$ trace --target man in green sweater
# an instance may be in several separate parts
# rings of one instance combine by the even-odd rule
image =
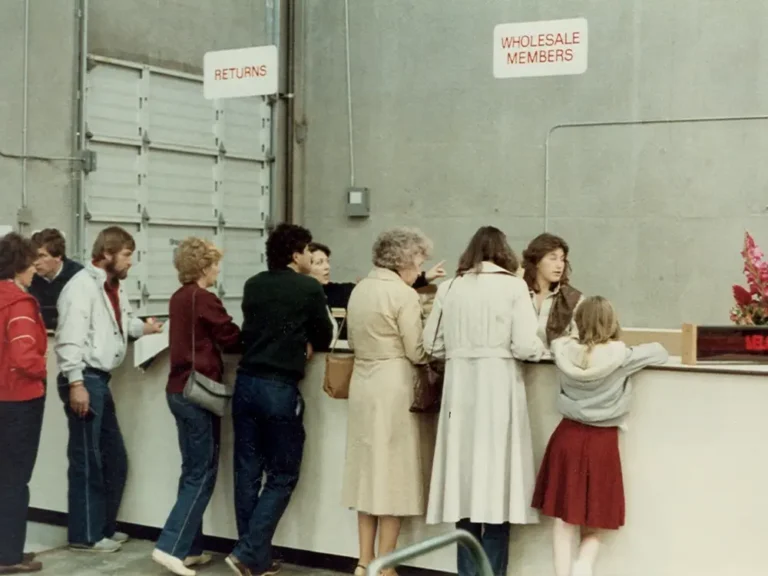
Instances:
[[[309,245],[312,240],[310,232],[299,226],[281,223],[270,235],[266,244],[268,270],[249,279],[245,285],[242,307],[244,318],[242,333],[244,352],[239,367],[232,407],[234,425],[235,503],[239,541],[226,561],[236,574],[243,576],[265,576],[279,572],[279,565],[272,559],[271,540],[298,481],[305,436],[303,421],[304,403],[297,385],[304,376],[308,344],[315,350],[326,350],[331,342],[333,331],[322,286],[309,274],[311,263]]]

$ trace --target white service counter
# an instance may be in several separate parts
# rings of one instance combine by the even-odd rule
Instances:
[[[768,509],[768,417],[768,366],[681,367],[675,359],[666,368],[645,370],[636,377],[636,397],[628,431],[621,436],[627,506],[627,526],[608,537],[596,570],[599,576],[678,576],[682,574],[764,576],[767,568],[763,546],[768,539],[768,525],[764,519]],[[357,554],[356,514],[340,505],[347,418],[345,401],[329,399],[322,390],[324,355],[318,354],[311,362],[302,389],[306,402],[305,422],[307,437],[301,479],[275,537],[276,546],[356,558]],[[169,356],[165,352],[143,373],[127,366],[114,374],[112,387],[129,457],[129,477],[120,517],[121,521],[161,528],[175,499],[180,463],[175,425],[164,398]],[[31,506],[66,513],[67,427],[60,399],[55,392],[55,362],[49,359],[49,390],[41,447],[31,486]],[[527,366],[528,398],[537,466],[551,433],[560,419],[554,408],[556,391],[551,364]],[[539,526],[513,527],[509,573],[518,576],[552,575],[550,521],[544,518]],[[232,433],[228,420],[222,432],[222,455],[217,487],[205,518],[206,535],[236,538],[233,504]],[[450,530],[451,526],[425,526],[421,519],[405,523],[400,543],[404,545]],[[418,560],[413,565],[455,573],[455,550],[447,549]]]

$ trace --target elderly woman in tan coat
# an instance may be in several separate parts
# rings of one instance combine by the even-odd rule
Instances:
[[[411,288],[431,250],[431,241],[416,229],[398,228],[381,233],[373,247],[374,270],[353,289],[348,307],[348,340],[355,353],[355,365],[350,387],[347,450],[343,487],[343,504],[358,511],[360,557],[356,574],[364,574],[367,566],[375,557],[375,537],[379,534],[378,554],[384,556],[396,548],[402,517],[423,515],[426,511],[428,482],[434,443],[434,420],[427,416],[409,412],[418,375],[416,366],[427,362],[422,340],[422,316],[418,294]]]

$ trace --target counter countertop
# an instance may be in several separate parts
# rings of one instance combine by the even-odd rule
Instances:
[[[765,364],[756,362],[751,363],[737,362],[700,362],[695,365],[688,365],[682,364],[681,357],[672,355],[664,365],[647,367],[646,370],[654,370],[677,371],[708,373],[745,375],[759,376],[768,375],[768,357]],[[333,351],[337,353],[350,353],[353,351],[349,347],[347,341],[339,341]],[[548,355],[541,360],[542,363],[553,363],[551,356]]]

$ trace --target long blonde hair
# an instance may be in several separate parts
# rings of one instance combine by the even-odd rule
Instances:
[[[615,309],[609,300],[601,296],[592,296],[585,299],[577,308],[574,315],[574,319],[579,333],[579,342],[587,347],[587,351],[591,352],[596,345],[603,344],[613,340],[618,340],[620,336],[620,327]]]

